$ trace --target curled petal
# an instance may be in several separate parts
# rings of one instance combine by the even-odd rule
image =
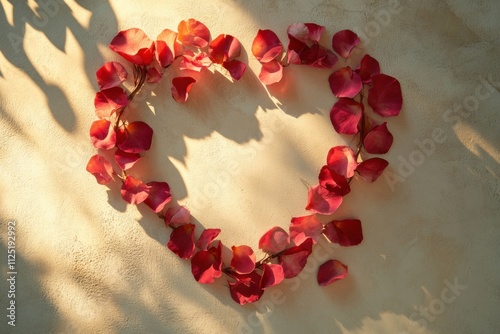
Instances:
[[[376,181],[378,178],[389,164],[387,161],[381,158],[376,157],[374,158],[368,159],[364,161],[359,164],[356,170],[358,173],[365,181],[370,183]]]
[[[131,168],[140,158],[141,157],[139,153],[131,153],[125,152],[119,149],[117,149],[114,156],[115,158],[116,163],[119,165],[122,170],[127,170]]]
[[[350,192],[350,186],[345,176],[338,174],[327,166],[328,165],[324,165],[320,171],[319,177],[318,177],[320,185],[325,188],[330,192],[340,196],[344,196]]]
[[[294,217],[291,219],[291,223],[289,228],[290,232],[290,236],[296,245],[300,245],[306,240],[310,238],[312,240],[313,244],[317,242],[321,235],[323,230],[323,225],[318,219],[315,215],[308,215],[310,216]]]
[[[317,185],[309,189],[308,196],[308,201],[305,209],[312,212],[325,215],[329,215],[336,211],[343,201],[342,196],[336,194],[328,190],[321,185]]]
[[[175,48],[177,36],[177,33],[169,29],[164,29],[158,36],[155,43],[156,58],[160,66],[164,68],[168,66],[174,61],[175,57]]]
[[[170,240],[167,244],[167,246],[170,250],[181,258],[189,259],[193,256],[195,248],[194,240],[194,236],[195,224],[185,224],[173,229],[173,230],[170,236]]]
[[[125,126],[118,129],[117,136],[117,147],[121,150],[125,152],[132,153],[139,153],[150,149],[152,141],[153,131],[151,127],[145,123],[140,121],[130,123]]]
[[[101,90],[106,89],[112,88],[117,86],[127,79],[128,74],[125,68],[118,62],[108,62],[96,71],[97,82]]]
[[[172,90],[171,88],[173,98],[178,102],[186,102],[188,98],[189,93],[192,87],[192,86],[196,81],[194,78],[190,77],[177,77],[172,79]]]
[[[246,69],[246,64],[240,61],[236,60],[231,60],[233,61],[227,61],[222,64],[222,65],[229,73],[234,80],[239,80],[242,76]]]
[[[337,174],[345,176],[346,178],[350,178],[354,176],[354,172],[357,166],[354,152],[349,147],[345,146],[336,146],[331,148],[327,156],[327,164],[329,168]]]
[[[358,125],[363,115],[364,107],[361,103],[349,98],[339,98],[332,108],[330,113],[330,117],[332,124],[337,132],[340,134],[356,134],[358,131]]]
[[[122,185],[121,190],[121,195],[123,199],[127,202],[131,204],[139,204],[143,202],[148,197],[149,191],[149,187],[144,183],[141,180],[137,179],[130,175],[128,175]]]
[[[287,249],[279,256],[279,261],[283,268],[285,278],[292,278],[297,276],[304,268],[307,262],[308,257],[312,252],[312,248],[313,242],[310,238],[301,243],[299,246],[295,246]]]
[[[210,32],[208,28],[202,23],[192,18],[185,20],[181,21],[178,26],[178,34],[177,39],[181,44],[198,48],[203,48],[207,46],[210,40]]]
[[[273,286],[277,285],[283,281],[285,277],[284,278],[284,273],[282,265],[278,264],[263,264],[263,269],[262,278],[260,284],[261,288],[264,289]]]
[[[220,229],[213,229],[209,228],[204,230],[203,231],[198,239],[195,246],[202,250],[207,250],[211,242],[218,236],[221,231]]]
[[[150,67],[147,71],[147,83],[158,83],[162,78],[162,74],[154,67]]]
[[[175,226],[183,225],[189,223],[190,219],[190,213],[188,209],[186,207],[182,206],[177,206],[179,207],[171,207],[166,211],[164,215],[164,219],[166,226],[172,225]]]
[[[273,60],[281,54],[283,47],[277,35],[273,31],[269,30],[259,30],[253,42],[252,47],[252,54],[262,63],[267,63]]]
[[[300,59],[300,64],[314,67],[319,68],[331,68],[337,63],[338,59],[336,55],[331,51],[325,48],[324,48],[317,44],[313,45],[314,46],[304,48],[298,55]]]
[[[403,101],[402,96],[401,87],[398,80],[390,76],[383,74],[380,74],[372,76],[373,86],[369,91],[368,103],[378,115],[385,117],[397,116],[401,110]]]
[[[292,37],[299,41],[303,43],[318,43],[325,28],[322,26],[312,23],[294,23],[289,26],[287,30],[288,37]]]
[[[148,38],[146,34],[140,29],[136,28],[132,28],[127,30],[119,32],[113,39],[110,44],[110,49],[134,64],[141,66],[146,66],[150,65],[153,59],[154,47],[154,42]]]
[[[97,153],[96,155],[92,156],[89,161],[85,169],[90,173],[94,175],[96,179],[99,184],[107,184],[113,180],[113,169],[111,163],[107,159]]]
[[[242,275],[233,275],[237,282],[228,282],[231,296],[234,301],[241,305],[258,301],[264,292],[260,285],[261,279],[260,275],[254,271],[253,273]]]
[[[385,122],[380,125],[374,127],[371,131],[367,133],[364,139],[364,146],[367,152],[371,154],[383,154],[387,153],[392,145],[393,141],[393,136],[387,128],[387,122]]]
[[[252,272],[255,268],[256,255],[255,254],[251,247],[244,245],[238,246],[232,246],[233,256],[231,262],[231,266],[237,273],[242,274],[248,274]]]
[[[182,59],[179,66],[180,70],[190,70],[194,71],[199,72],[204,68],[208,67],[213,63],[206,53],[202,52],[198,54],[194,54],[192,51],[188,50],[183,54]]]
[[[344,58],[348,58],[353,48],[357,46],[360,41],[359,37],[355,33],[350,30],[343,30],[334,34],[332,38],[332,46],[334,51]]]
[[[219,240],[218,247],[212,247],[207,250],[202,250],[196,253],[191,260],[191,270],[194,277],[199,283],[205,284],[209,284],[222,275],[222,259],[221,255],[222,251],[222,244]]]
[[[271,61],[263,64],[259,76],[260,81],[266,85],[270,85],[278,82],[282,79],[283,73],[283,66],[278,61],[274,60]]]
[[[367,53],[362,59],[360,65],[360,67],[355,71],[359,73],[363,83],[370,83],[372,80],[372,76],[374,76],[380,74],[380,66],[378,61],[369,55]]]
[[[99,149],[108,150],[114,147],[116,143],[116,134],[113,127],[112,123],[106,120],[102,119],[93,122],[90,129],[90,133],[91,141],[95,147]]]
[[[330,75],[329,80],[330,87],[333,94],[337,97],[342,97],[353,98],[361,91],[362,87],[362,83],[361,78],[358,73],[354,71],[348,66],[336,71]]]
[[[334,220],[326,225],[323,234],[333,243],[337,243],[344,247],[353,246],[360,244],[363,239],[361,221],[356,219],[349,219],[338,221]]]
[[[273,227],[262,236],[259,241],[259,249],[266,253],[271,254],[276,254],[286,249],[290,243],[290,238],[287,232],[281,227],[277,226]]]
[[[318,270],[317,279],[319,286],[326,286],[336,281],[343,279],[347,275],[348,271],[348,267],[339,261],[335,260],[329,260],[321,265]]]
[[[100,118],[109,117],[117,110],[124,107],[128,105],[128,100],[127,96],[125,92],[122,88],[118,87],[114,87],[112,88],[106,89],[96,93],[94,103],[96,110],[96,115]]]
[[[164,206],[170,201],[172,197],[170,191],[169,185],[165,182],[149,182],[148,184],[149,190],[149,194],[147,198],[144,202],[148,207],[150,207],[153,211],[157,213],[163,210]]]
[[[234,36],[221,34],[209,44],[209,55],[212,61],[219,64],[223,64],[225,62],[231,61],[240,56],[241,49],[241,45],[239,41]]]

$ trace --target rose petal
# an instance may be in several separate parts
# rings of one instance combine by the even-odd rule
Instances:
[[[205,52],[202,52],[198,54],[193,54],[195,53],[189,50],[183,54],[179,67],[180,70],[190,70],[194,71],[199,72],[204,68],[208,67],[212,64],[211,60]]]
[[[379,74],[372,77],[373,87],[369,90],[368,103],[378,115],[385,117],[397,116],[401,110],[403,101],[402,96],[401,87],[398,80],[390,76],[383,74]]]
[[[207,228],[202,232],[196,243],[196,247],[197,247],[202,250],[207,250],[211,242],[218,236],[221,231],[220,229],[215,229]]]
[[[336,71],[330,75],[329,80],[330,87],[333,94],[337,97],[344,97],[353,98],[361,91],[362,87],[362,83],[361,78],[358,73],[354,71],[348,66]]]
[[[253,42],[252,47],[252,54],[262,63],[267,63],[273,60],[282,53],[283,47],[277,35],[273,31],[269,30],[259,30]]]
[[[242,76],[246,69],[246,64],[240,61],[236,60],[231,60],[233,61],[228,61],[223,63],[222,66],[226,69],[234,80],[239,80]]]
[[[223,64],[225,62],[231,61],[240,56],[241,49],[241,45],[239,41],[234,36],[221,34],[209,44],[209,55],[212,61],[219,64]]]
[[[87,171],[95,176],[96,179],[99,184],[106,184],[112,181],[114,172],[111,163],[107,159],[100,155],[96,154],[90,158],[86,168]]]
[[[307,262],[308,257],[312,252],[312,248],[313,242],[310,238],[301,243],[299,246],[295,246],[287,249],[279,256],[279,261],[283,268],[285,278],[292,278],[297,276],[304,268]]]
[[[341,196],[329,191],[321,185],[317,185],[310,188],[308,194],[308,201],[305,209],[314,213],[325,215],[329,215],[336,211],[341,204],[343,200]]]
[[[331,148],[327,156],[327,164],[329,168],[337,174],[345,176],[346,178],[350,178],[354,176],[354,172],[357,166],[354,152],[349,147],[345,146],[336,146]]]
[[[194,240],[194,236],[195,224],[185,224],[175,228],[171,233],[169,242],[167,243],[167,247],[174,253],[180,257],[180,258],[189,259],[193,256],[195,248]]]
[[[114,147],[116,143],[116,134],[113,127],[112,123],[106,120],[102,119],[93,122],[90,129],[90,133],[91,141],[94,146],[99,149],[108,150]]]
[[[155,213],[162,211],[164,207],[172,198],[170,191],[169,185],[165,182],[150,182],[147,184],[149,187],[149,194],[147,198],[144,202],[147,206],[151,208]]]
[[[147,83],[158,83],[162,78],[162,74],[154,67],[150,67],[147,71]]]
[[[290,238],[287,232],[283,228],[275,226],[269,230],[260,238],[259,243],[259,249],[266,253],[274,255],[286,249],[290,243]]]
[[[381,158],[376,157],[374,158],[368,159],[364,161],[359,164],[356,170],[359,174],[365,181],[370,183],[376,181],[378,178],[389,164],[390,163]]]
[[[242,274],[248,274],[252,272],[255,268],[256,255],[255,254],[251,247],[244,245],[238,246],[232,246],[233,256],[231,262],[231,266],[237,273]]]
[[[294,241],[295,245],[300,245],[306,240],[310,238],[313,242],[313,244],[317,242],[322,234],[323,228],[323,224],[319,221],[315,215],[308,215],[310,216],[294,217],[291,219],[291,223],[289,227],[290,234],[290,238]]]
[[[141,157],[139,153],[131,153],[125,152],[119,149],[117,149],[114,156],[115,158],[116,163],[119,165],[122,170],[127,170],[131,168]]]
[[[378,61],[369,55],[367,53],[362,59],[360,65],[360,67],[355,71],[359,73],[363,83],[370,83],[372,80],[372,76],[380,74],[380,66]]]
[[[335,220],[327,224],[326,224],[323,234],[333,243],[337,243],[344,247],[353,246],[360,244],[363,239],[361,221],[356,219],[348,219],[339,221]]]
[[[146,34],[140,29],[136,28],[132,28],[127,30],[121,31],[114,37],[110,44],[110,49],[134,64],[141,66],[146,66],[150,65],[153,59],[154,46],[154,42],[148,38]]]
[[[166,225],[166,226],[173,225],[177,225],[177,226],[186,224],[190,222],[190,216],[191,216],[189,211],[186,207],[182,206],[179,206],[175,207],[170,207],[164,214],[164,221]]]
[[[259,76],[260,81],[266,85],[270,85],[278,82],[282,79],[283,73],[283,66],[278,61],[274,60],[271,61],[263,64]]]
[[[345,176],[338,174],[326,165],[321,168],[318,179],[321,186],[325,188],[330,192],[336,195],[341,196],[345,196],[351,191],[349,183]]]
[[[222,244],[219,240],[218,247],[212,247],[207,250],[202,250],[196,253],[191,260],[191,270],[194,277],[199,283],[205,284],[209,284],[222,275],[222,259],[221,255],[222,249]]]
[[[178,34],[177,39],[181,44],[198,48],[203,48],[209,44],[210,38],[210,32],[208,28],[202,23],[192,18],[185,20],[181,21],[178,26]]]
[[[385,122],[380,125],[374,127],[371,131],[367,133],[364,139],[364,146],[367,152],[371,154],[383,154],[387,153],[392,145],[393,141],[393,137],[387,128],[387,122]]]
[[[145,123],[140,121],[130,123],[125,126],[118,129],[117,136],[117,147],[121,150],[125,152],[132,153],[139,153],[150,149],[152,141],[153,131],[151,127]]]
[[[330,113],[330,117],[332,124],[337,132],[340,134],[356,134],[358,131],[358,125],[363,115],[364,109],[364,105],[352,99],[348,98],[339,98],[332,108]]]
[[[130,175],[128,175],[122,185],[121,190],[121,195],[123,199],[127,202],[131,204],[139,204],[143,202],[148,196],[149,191],[149,187],[144,183],[141,180],[137,179]]]
[[[158,35],[155,43],[156,47],[155,49],[156,53],[156,58],[161,67],[165,68],[169,66],[174,61],[175,57],[175,48],[177,36],[177,33],[169,29],[165,29]]]
[[[106,89],[96,93],[94,103],[96,110],[96,114],[100,119],[105,117],[109,117],[117,110],[124,107],[128,105],[128,100],[127,96],[125,92],[122,88],[118,87],[114,87],[112,88]]]
[[[178,102],[186,102],[188,98],[189,92],[191,90],[192,86],[196,81],[194,78],[190,77],[177,77],[172,79],[172,90],[171,88],[173,98]]]
[[[235,275],[236,282],[228,282],[231,296],[234,301],[241,305],[258,301],[264,292],[262,288],[260,287],[261,277],[258,273],[254,272],[244,275]]]
[[[284,278],[284,273],[282,265],[278,264],[263,264],[263,271],[261,280],[260,285],[262,289],[277,285],[283,281],[285,277]]]
[[[348,271],[348,267],[339,261],[335,260],[329,260],[321,265],[318,270],[317,279],[319,286],[326,286],[338,280],[342,279],[347,275]]]
[[[123,65],[118,62],[108,62],[96,71],[97,82],[101,90],[106,89],[112,88],[117,86],[127,79],[128,74],[126,70]]]
[[[353,48],[357,46],[360,41],[359,37],[355,33],[350,30],[343,30],[334,34],[332,38],[332,46],[334,51],[344,58],[348,58]]]

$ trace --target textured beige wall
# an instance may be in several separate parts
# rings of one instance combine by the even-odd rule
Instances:
[[[500,1],[371,1],[181,0],[157,1],[50,1],[17,1],[0,0],[0,234],[1,258],[0,332],[5,333],[468,333],[498,333],[500,329],[500,265],[498,259],[500,248],[500,128],[499,117],[500,95]],[[244,46],[249,69],[241,81],[233,85],[220,75],[208,76],[193,89],[189,103],[180,106],[170,98],[168,85],[161,86],[142,104],[140,117],[155,127],[154,145],[136,175],[169,182],[179,203],[188,205],[197,221],[205,227],[221,227],[224,245],[248,244],[256,248],[258,239],[271,225],[287,226],[291,216],[305,215],[306,190],[301,179],[313,184],[329,148],[349,140],[334,134],[327,114],[334,100],[325,81],[330,72],[298,67],[287,69],[285,84],[266,91],[257,80],[258,64],[248,51],[258,28],[272,28],[285,41],[287,25],[294,22],[315,22],[326,26],[328,34],[347,28],[366,31],[364,50],[380,61],[383,71],[400,79],[406,101],[401,116],[388,122],[396,140],[387,157],[394,174],[405,167],[403,162],[425,157],[403,179],[392,186],[383,178],[371,185],[357,182],[335,217],[357,216],[363,223],[365,239],[359,247],[333,249],[321,241],[302,277],[266,292],[261,303],[240,307],[231,300],[223,279],[208,287],[192,280],[189,264],[167,250],[168,230],[146,208],[125,205],[117,190],[98,185],[84,167],[93,152],[87,133],[94,116],[95,70],[107,61],[118,58],[106,47],[118,30],[138,26],[152,36],[188,17],[198,18],[210,28],[214,37],[223,32],[237,36]],[[7,224],[11,219],[17,222],[16,328],[7,325]],[[321,289],[314,280],[319,261],[328,255],[326,249],[351,268],[347,279]],[[423,141],[442,131],[442,140],[429,155],[419,155],[417,141]],[[205,191],[215,184],[217,193],[210,198]],[[230,161],[237,170],[227,170]]]

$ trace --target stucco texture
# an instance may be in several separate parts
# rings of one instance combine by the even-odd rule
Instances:
[[[0,333],[498,333],[500,329],[500,227],[500,116],[500,2],[495,0],[399,1],[297,0],[131,1],[0,0],[0,238],[1,258]],[[214,37],[224,32],[238,37],[244,48],[242,57],[250,66],[240,82],[233,83],[221,74],[203,73],[185,104],[177,104],[170,96],[169,76],[162,84],[141,94],[134,117],[145,121],[155,129],[152,147],[133,174],[146,180],[169,181],[176,204],[188,205],[197,226],[222,228],[220,238],[226,247],[245,243],[256,249],[260,236],[275,224],[287,228],[292,216],[306,215],[307,184],[315,184],[329,148],[350,143],[351,138],[334,133],[328,114],[335,100],[326,82],[331,71],[295,66],[286,69],[284,82],[266,89],[258,80],[259,64],[249,51],[257,29],[272,29],[286,42],[286,27],[293,22],[314,22],[325,26],[324,46],[335,31],[353,29],[365,40],[348,64],[354,65],[366,52],[379,60],[383,72],[400,79],[405,104],[399,117],[387,120],[395,142],[385,158],[390,162],[387,175],[371,185],[356,179],[341,208],[329,219],[358,218],[363,222],[364,241],[358,246],[339,248],[321,239],[301,277],[268,290],[257,304],[239,306],[231,300],[224,277],[211,285],[200,285],[192,278],[189,262],[178,258],[166,248],[170,231],[145,205],[129,206],[120,197],[118,186],[101,186],[85,169],[88,159],[96,152],[89,140],[89,128],[94,119],[95,72],[104,62],[121,59],[107,47],[119,30],[138,27],[153,37],[166,28],[176,30],[179,20],[193,17],[206,24]],[[8,324],[8,222],[16,221],[16,327]],[[349,265],[348,277],[327,287],[318,286],[315,275],[320,264],[331,257]]]

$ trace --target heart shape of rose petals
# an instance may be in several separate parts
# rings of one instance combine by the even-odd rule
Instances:
[[[121,181],[121,196],[128,203],[137,205],[144,203],[163,220],[166,226],[172,229],[167,248],[181,258],[191,260],[191,273],[199,283],[208,284],[225,274],[228,278],[230,296],[239,304],[251,303],[260,299],[265,290],[301,273],[316,243],[322,238],[345,247],[359,245],[363,239],[361,223],[358,219],[333,220],[324,224],[320,218],[334,213],[351,190],[350,184],[357,176],[367,182],[374,182],[389,164],[381,157],[364,157],[368,154],[386,154],[392,145],[393,139],[386,122],[379,123],[372,117],[389,117],[398,115],[402,107],[402,96],[400,84],[395,78],[381,73],[378,61],[368,55],[364,56],[356,70],[347,65],[333,71],[328,80],[329,87],[338,100],[331,109],[330,118],[333,127],[339,134],[354,135],[357,140],[356,149],[346,146],[335,146],[330,149],[318,176],[318,183],[309,188],[305,209],[309,211],[309,215],[292,218],[288,230],[278,226],[271,227],[259,240],[258,248],[266,255],[258,261],[256,251],[247,245],[232,245],[230,259],[222,259],[222,242],[217,239],[221,230],[214,228],[203,229],[199,234],[187,208],[182,206],[169,206],[172,196],[168,183],[155,181],[146,182],[130,174],[134,165],[151,146],[154,130],[143,121],[128,122],[124,114],[132,100],[144,85],[161,82],[165,70],[176,65],[182,75],[172,78],[172,98],[178,102],[186,102],[193,85],[198,83],[190,74],[216,66],[234,81],[240,80],[246,69],[246,64],[238,59],[241,53],[241,44],[234,36],[222,34],[212,40],[209,28],[193,18],[179,22],[178,33],[165,28],[154,41],[138,28],[121,31],[111,41],[110,48],[124,58],[133,68],[132,76],[120,62],[108,62],[96,71],[99,88],[94,101],[97,120],[92,123],[90,133],[92,145],[103,152],[90,157],[87,168],[100,185]],[[342,30],[332,37],[332,50],[319,44],[325,27],[312,23],[294,23],[287,28],[288,44],[285,48],[277,34],[270,30],[259,30],[251,47],[252,55],[263,65],[259,77],[263,84],[270,85],[280,82],[287,67],[293,64],[325,69],[333,69],[340,57],[347,60],[360,42],[359,37],[350,30]],[[319,267],[317,278],[319,285],[325,286],[344,278],[348,272],[347,266],[337,260],[329,260]],[[134,89],[127,92],[122,83],[132,80]]]

